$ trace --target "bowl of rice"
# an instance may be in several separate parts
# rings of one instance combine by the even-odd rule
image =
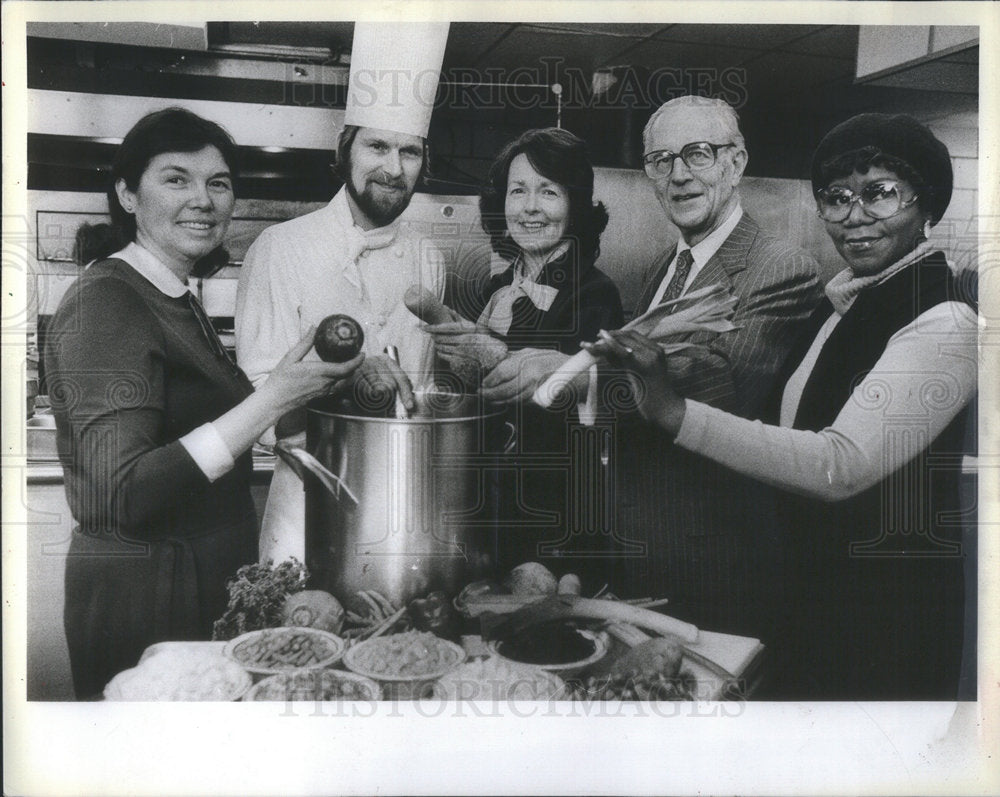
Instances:
[[[109,682],[104,691],[105,701],[237,701],[252,686],[252,678],[247,671],[234,662],[216,653],[196,651],[166,651],[144,658],[138,666],[121,672]]]

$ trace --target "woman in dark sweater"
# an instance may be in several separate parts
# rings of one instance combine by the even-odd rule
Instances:
[[[226,582],[242,564],[256,561],[256,518],[250,494],[251,446],[260,434],[286,412],[327,391],[357,366],[361,357],[342,365],[300,361],[311,346],[311,335],[295,346],[257,393],[230,358],[186,282],[198,265],[220,248],[233,211],[236,147],[222,127],[175,107],[146,116],[130,130],[116,154],[108,198],[112,227],[84,230],[77,243],[85,250],[96,241],[96,260],[67,292],[50,324],[46,345],[47,384],[57,424],[57,441],[70,507],[77,522],[67,559],[65,624],[76,694],[80,699],[95,697],[116,672],[135,665],[144,648],[158,641],[210,639],[212,623],[226,607]]]
[[[975,302],[964,275],[954,275],[944,256],[925,239],[947,208],[953,187],[949,151],[927,128],[908,116],[862,114],[835,127],[821,142],[813,160],[812,180],[819,215],[848,267],[826,285],[827,300],[815,313],[813,333],[790,358],[781,405],[781,427],[748,421],[680,397],[672,390],[656,345],[633,333],[617,333],[591,350],[623,363],[642,386],[640,412],[675,436],[674,443],[790,493],[787,497],[790,558],[786,576],[796,601],[788,607],[789,623],[772,661],[785,663],[774,692],[781,697],[816,699],[967,699],[975,697],[974,667],[961,661],[975,656],[975,536],[962,531],[975,495],[962,495],[961,459],[974,439],[977,378],[977,323]]]
[[[510,417],[518,429],[517,468],[505,489],[497,555],[501,569],[531,559],[545,562],[558,571],[581,570],[587,561],[569,559],[585,538],[568,536],[569,527],[598,521],[573,514],[576,480],[597,465],[583,454],[596,440],[583,443],[571,433],[574,427],[591,438],[594,430],[582,431],[576,406],[544,411],[528,402],[533,388],[570,354],[578,352],[581,340],[595,340],[600,329],[618,329],[624,322],[619,292],[612,280],[595,266],[608,215],[602,203],[593,201],[594,174],[585,142],[565,129],[531,129],[504,147],[492,164],[480,201],[481,222],[494,250],[489,274],[455,299],[455,309],[478,325],[479,330],[504,340],[510,354],[483,380],[483,397],[510,406]],[[437,351],[446,359],[462,345],[463,335],[439,334],[435,336]]]
[[[503,148],[493,163],[480,198],[481,223],[490,240],[493,253],[489,274],[456,297],[455,309],[504,341],[512,352],[529,347],[575,354],[581,340],[594,340],[599,329],[620,327],[624,321],[619,292],[612,280],[595,266],[601,237],[609,218],[602,203],[593,201],[594,174],[584,141],[566,130],[554,128],[528,130]],[[449,340],[439,339],[447,351]]]

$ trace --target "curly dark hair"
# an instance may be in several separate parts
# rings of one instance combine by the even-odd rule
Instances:
[[[594,173],[585,142],[577,136],[560,128],[529,129],[503,148],[491,166],[480,197],[481,222],[483,229],[490,238],[492,249],[506,259],[511,260],[518,254],[518,248],[509,237],[504,210],[509,169],[512,162],[518,155],[525,154],[534,171],[566,188],[569,200],[569,219],[566,236],[575,242],[580,257],[592,260],[598,257],[600,237],[607,225],[609,216],[602,202],[593,202]]]
[[[136,216],[126,212],[119,202],[115,186],[121,179],[132,192],[137,190],[143,174],[153,157],[170,152],[196,153],[209,145],[215,147],[223,157],[234,181],[238,178],[238,161],[236,144],[226,130],[219,125],[183,108],[172,107],[148,114],[138,121],[126,135],[116,153],[112,166],[108,188],[106,192],[111,224],[83,225],[77,232],[75,257],[80,264],[107,257],[136,239]],[[195,277],[207,269],[216,267],[220,258],[228,258],[223,251],[217,250],[199,261],[194,270]]]

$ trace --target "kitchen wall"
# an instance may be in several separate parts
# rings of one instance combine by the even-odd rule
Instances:
[[[932,240],[940,242],[954,264],[959,269],[978,269],[979,252],[978,191],[979,145],[979,115],[975,113],[951,113],[923,120],[939,139],[946,144],[951,155],[954,175],[954,189],[950,205],[942,220],[932,231]]]
[[[602,238],[599,266],[617,283],[627,312],[631,311],[638,296],[642,274],[677,240],[677,230],[667,223],[645,175],[638,170],[597,168],[594,195],[607,206],[611,220]],[[28,297],[31,318],[52,313],[79,270],[71,261],[74,234],[80,223],[105,219],[105,199],[102,194],[32,191],[28,196],[30,216],[35,222],[37,240],[29,265]],[[824,282],[843,266],[814,210],[810,185],[807,180],[748,176],[740,186],[744,208],[766,228],[816,256]],[[444,252],[452,287],[459,280],[471,279],[488,267],[490,246],[479,225],[476,197],[417,194],[403,219],[429,237]],[[961,117],[936,123],[933,128],[952,152],[956,186],[948,212],[933,233],[933,239],[947,251],[960,269],[976,266],[976,172],[978,165],[977,129],[970,118]],[[323,203],[249,199],[238,200],[227,242],[233,264],[200,284],[203,300],[211,317],[232,318],[240,263],[247,248],[266,226],[311,211]]]

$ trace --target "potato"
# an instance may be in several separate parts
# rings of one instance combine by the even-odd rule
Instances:
[[[513,595],[551,595],[556,594],[559,580],[543,565],[536,562],[527,562],[513,568],[505,581],[505,585]]]
[[[507,346],[503,342],[484,333],[466,333],[458,346],[455,354],[450,358],[449,365],[453,373],[458,377],[465,388],[471,392],[478,391],[484,377],[506,357],[508,352]]]
[[[450,369],[458,378],[465,389],[469,392],[475,393],[479,388],[486,373],[482,368],[476,359],[469,357],[460,357],[456,356],[451,359],[449,363]]]
[[[611,671],[612,677],[648,678],[659,675],[673,679],[679,675],[683,656],[683,648],[678,641],[662,637],[658,637],[640,643],[615,661]]]
[[[414,284],[404,292],[403,300],[406,307],[426,324],[432,325],[451,322],[457,319],[455,314],[440,301],[432,292],[425,288]]]
[[[485,333],[470,333],[464,336],[458,347],[459,356],[477,360],[484,374],[496,367],[508,355],[508,349],[505,343]]]

